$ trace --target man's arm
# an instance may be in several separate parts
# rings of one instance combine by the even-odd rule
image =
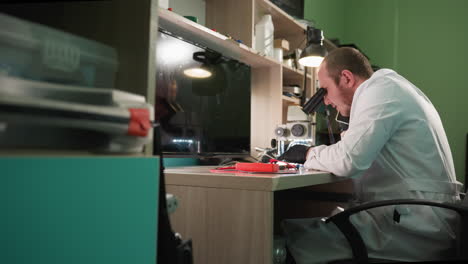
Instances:
[[[304,164],[305,168],[328,171],[340,176],[349,176],[368,169],[370,167],[385,144],[393,134],[400,121],[401,106],[397,100],[394,99],[381,102],[376,101],[372,102],[366,102],[353,113],[354,117],[346,134],[338,143],[330,146],[318,146],[308,150],[306,160]]]

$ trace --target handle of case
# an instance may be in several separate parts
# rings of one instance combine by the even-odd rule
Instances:
[[[150,118],[150,113],[148,109],[143,109],[131,108],[129,109],[130,115],[130,120],[128,128],[128,135],[146,137],[151,129],[152,128],[152,124]]]

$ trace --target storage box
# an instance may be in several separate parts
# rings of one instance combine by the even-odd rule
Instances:
[[[0,73],[27,79],[92,87],[102,87],[113,88],[118,64],[116,51],[109,46],[35,23],[30,22],[0,13]]]
[[[289,41],[288,41],[285,39],[275,39],[274,42],[274,48],[280,48],[284,51],[289,51],[290,45],[289,46]]]
[[[82,150],[109,153],[137,153],[142,152],[145,145],[152,142],[153,132],[151,120],[155,119],[153,107],[145,102],[145,97],[113,89],[91,89],[83,87],[19,79],[0,75],[0,149],[40,149],[63,150]]]

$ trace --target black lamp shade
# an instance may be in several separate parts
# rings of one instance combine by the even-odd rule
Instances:
[[[213,52],[203,51],[201,52],[197,52],[193,53],[193,60],[202,63],[201,66],[192,67],[185,70],[184,69],[184,74],[192,78],[202,78],[200,79],[212,77],[213,73],[213,65],[217,64],[221,62],[221,54]]]
[[[299,59],[299,63],[307,67],[318,67],[322,61],[325,56],[327,55],[327,51],[323,45],[323,34],[322,30],[310,27],[308,27],[307,32],[307,46],[302,52]]]

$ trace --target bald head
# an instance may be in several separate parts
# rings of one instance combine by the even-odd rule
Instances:
[[[353,48],[345,47],[341,47],[343,48],[338,48],[332,51],[327,55],[322,63],[321,67],[325,67],[328,74],[330,78],[334,80],[337,85],[341,74],[343,70],[348,70],[353,74],[360,79],[365,80],[369,79],[373,73],[371,66],[368,60],[362,53],[357,50]]]

